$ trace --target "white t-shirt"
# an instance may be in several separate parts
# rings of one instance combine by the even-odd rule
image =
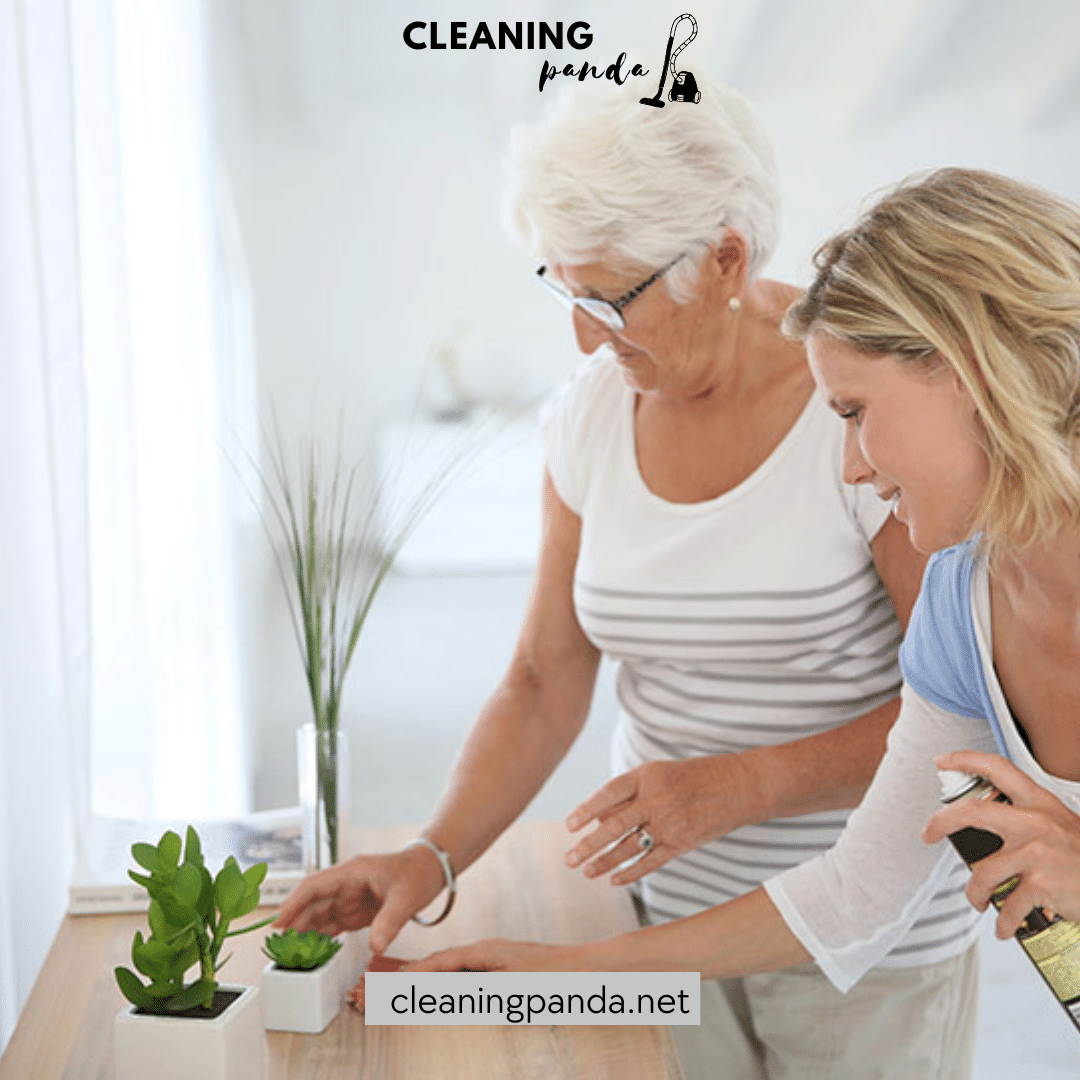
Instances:
[[[901,681],[896,658],[902,629],[871,560],[870,542],[890,509],[869,491],[842,483],[842,426],[815,394],[770,457],[745,481],[716,499],[690,504],[670,503],[648,489],[638,470],[633,423],[635,396],[611,358],[588,361],[546,407],[543,423],[548,468],[559,497],[583,520],[573,596],[579,621],[594,644],[620,665],[617,680],[620,714],[613,747],[613,768],[619,773],[649,760],[670,760],[784,743],[838,727],[898,695]],[[673,860],[644,879],[641,893],[654,922],[689,915],[748,891],[774,875],[831,848],[844,826],[848,811],[818,813],[748,826]],[[975,917],[962,894],[967,872],[956,858],[934,897],[885,962],[891,966],[912,966],[953,956]]]
[[[951,847],[946,840],[930,847],[921,841],[921,830],[932,813],[940,807],[940,788],[933,758],[956,748],[998,752],[990,724],[984,716],[959,714],[929,700],[909,685],[904,686],[901,713],[890,734],[887,753],[866,796],[832,852],[769,881],[765,887],[789,925],[833,983],[843,991],[855,983],[904,932],[905,926],[950,859]],[[952,597],[924,586],[915,617],[932,621],[951,637],[944,650],[956,657],[966,652],[969,643],[975,647],[988,696],[1009,756],[1015,765],[1075,812],[1080,814],[1080,784],[1049,775],[1035,762],[1018,729],[994,670],[990,610],[989,577],[985,560],[979,559],[972,570],[968,596]],[[962,623],[947,611],[952,602],[969,605],[972,642],[956,640]],[[940,554],[937,570],[948,570],[948,561],[964,557],[954,549]],[[968,687],[964,696],[972,702],[978,695]],[[928,581],[935,570],[933,561],[927,571]],[[959,579],[951,574],[946,586]],[[973,713],[963,701],[957,705]]]

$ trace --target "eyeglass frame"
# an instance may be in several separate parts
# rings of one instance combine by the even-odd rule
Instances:
[[[586,296],[576,296],[547,277],[547,264],[540,266],[536,272],[539,280],[572,312],[577,307],[596,321],[617,332],[625,329],[626,325],[623,311],[627,305],[668,272],[684,256],[683,252],[645,280],[616,299],[612,300],[600,297]],[[613,317],[605,317],[601,312],[606,310],[611,311]],[[592,304],[600,309],[593,310]]]

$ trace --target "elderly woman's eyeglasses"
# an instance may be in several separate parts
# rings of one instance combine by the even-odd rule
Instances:
[[[612,300],[587,296],[575,296],[547,275],[547,265],[539,267],[537,274],[540,281],[569,309],[579,308],[586,314],[610,329],[617,332],[625,329],[625,320],[622,312],[628,304],[667,273],[683,256],[680,255],[638,285],[616,299]]]

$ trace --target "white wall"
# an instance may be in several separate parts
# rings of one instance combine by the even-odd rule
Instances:
[[[584,52],[413,51],[401,41],[407,17],[396,3],[332,0],[222,0],[214,5],[222,143],[253,279],[261,387],[302,412],[315,393],[336,407],[340,394],[378,410],[408,400],[431,346],[461,324],[472,326],[461,349],[473,387],[494,396],[528,396],[557,380],[574,358],[566,320],[534,287],[531,263],[506,240],[499,225],[500,163],[512,121],[535,117],[555,90],[536,91],[541,61],[610,63],[622,51],[651,69],[641,91],[652,94],[670,21],[683,4],[545,1],[525,11],[506,2],[459,1],[452,13],[473,28],[479,19],[588,20],[596,39]],[[733,83],[759,107],[777,143],[786,203],[784,240],[770,270],[776,277],[804,278],[812,246],[843,222],[867,193],[916,169],[949,163],[1000,169],[1080,198],[1080,5],[1063,0],[1040,0],[1017,7],[1002,0],[800,0],[713,0],[697,5],[700,32],[679,63]]]

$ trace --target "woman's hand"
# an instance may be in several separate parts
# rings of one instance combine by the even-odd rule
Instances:
[[[976,863],[966,895],[980,912],[986,909],[993,891],[1002,883],[1017,875],[1021,882],[1004,901],[997,920],[996,935],[1002,939],[1013,936],[1032,908],[1041,907],[1049,915],[1056,914],[1080,923],[1080,817],[1002,756],[972,751],[958,751],[934,759],[939,768],[960,771],[985,778],[1011,799],[1012,804],[972,799],[958,801],[933,814],[923,832],[923,839],[931,844],[969,825],[992,832],[1003,838],[1003,848]]]
[[[406,965],[401,970],[405,972],[422,971],[562,971],[591,970],[585,965],[583,948],[549,945],[500,939],[489,939],[472,944],[440,951]]]
[[[597,877],[639,855],[637,860],[611,877],[612,884],[623,885],[637,880],[675,857],[757,819],[752,803],[753,787],[739,754],[701,756],[683,761],[651,761],[614,778],[569,814],[565,823],[574,832],[594,821],[598,826],[567,853],[566,862],[571,868],[583,865],[586,876]],[[642,855],[641,830],[646,831],[654,845]]]
[[[408,920],[434,899],[445,885],[442,870],[434,854],[418,846],[393,854],[361,855],[308,877],[297,886],[282,905],[274,925],[279,931],[293,926],[302,931],[314,928],[331,935],[370,926],[369,944],[376,955],[384,952]]]

